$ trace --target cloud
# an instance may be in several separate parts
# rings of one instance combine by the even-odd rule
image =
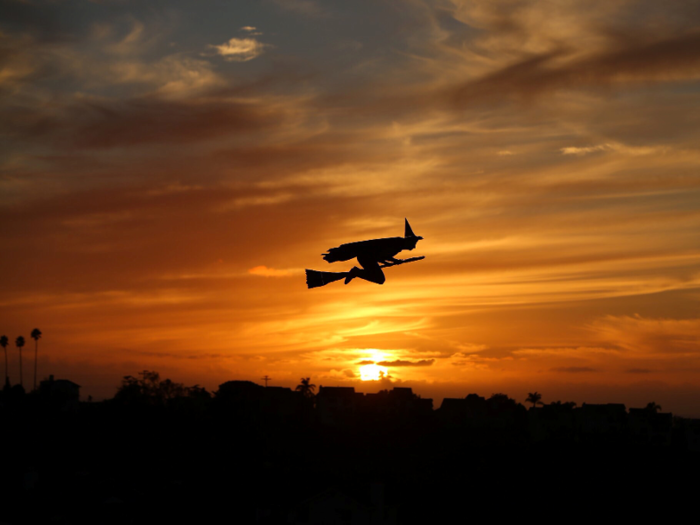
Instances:
[[[226,60],[244,62],[251,60],[261,55],[269,45],[260,42],[254,38],[234,38],[220,45],[210,45],[210,47],[216,49],[219,55],[223,56]]]
[[[46,131],[58,131],[56,126],[60,127],[59,141],[71,142],[75,147],[91,149],[147,145],[162,143],[192,143],[216,137],[249,134],[274,124],[279,125],[280,119],[274,119],[269,108],[263,108],[256,104],[237,101],[210,100],[204,101],[182,100],[166,100],[153,97],[114,101],[87,98],[65,109],[66,119],[43,119],[39,121]],[[34,133],[38,131],[37,127],[33,127]]]
[[[550,370],[556,372],[569,373],[585,373],[598,372],[598,370],[594,368],[589,367],[571,366],[566,367],[555,367]]]
[[[321,17],[327,15],[327,11],[319,6],[318,3],[313,0],[273,0],[276,5],[287,11],[293,12],[310,17]]]
[[[177,54],[172,54],[154,63],[135,60],[128,60],[116,61],[102,68],[96,65],[91,74],[93,81],[97,78],[96,73],[103,69],[102,75],[106,80],[118,84],[141,83],[155,86],[155,93],[167,97],[178,97],[197,94],[214,87],[224,85],[224,80],[213,70],[213,66],[206,61],[191,58]]]
[[[452,88],[449,95],[455,104],[463,106],[490,99],[496,100],[512,96],[525,99],[560,90],[577,90],[638,83],[680,81],[700,78],[700,53],[696,52],[700,44],[700,33],[689,33],[650,42],[646,41],[631,41],[583,56],[573,53],[563,46],[523,57],[490,73]]]
[[[647,318],[635,314],[635,316],[607,316],[597,320],[589,325],[589,329],[594,332],[598,339],[617,346],[627,351],[629,357],[640,356],[671,357],[680,355],[695,356],[700,356],[700,318],[683,319]]]
[[[607,151],[611,149],[610,145],[605,144],[601,145],[587,147],[565,147],[560,150],[564,155],[584,155],[595,152],[603,151]]]
[[[217,207],[217,211],[221,212],[225,212],[253,206],[267,206],[279,204],[291,200],[294,196],[288,193],[280,193],[282,194],[277,194],[261,196],[256,196],[240,197],[232,200]]]
[[[251,268],[248,271],[249,274],[258,276],[267,277],[285,277],[292,276],[296,274],[300,273],[300,270],[292,269],[281,269],[269,268],[263,265]]]
[[[391,367],[415,367],[432,366],[436,359],[426,359],[428,360],[411,361],[405,360],[383,361],[376,363],[380,366]]]
[[[462,356],[466,356],[470,354],[480,352],[487,349],[489,347],[486,345],[480,344],[462,343],[458,343],[454,345],[459,351],[458,355]]]
[[[527,348],[514,350],[512,354],[518,357],[567,357],[582,358],[589,357],[593,355],[606,356],[620,352],[614,348],[596,347],[586,346],[588,347],[570,347],[548,348]]]
[[[655,147],[631,147],[616,143],[607,143],[594,146],[584,147],[564,147],[560,149],[561,153],[565,155],[574,155],[581,156],[596,152],[605,151],[614,151],[634,156],[643,155],[648,155],[659,152],[664,152],[663,148]]]

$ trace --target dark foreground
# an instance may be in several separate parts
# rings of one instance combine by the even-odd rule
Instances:
[[[452,411],[426,410],[386,394],[362,405],[343,404],[346,393],[327,390],[314,401],[295,394],[236,393],[234,387],[228,395],[184,397],[158,404],[144,399],[68,404],[51,402],[38,396],[25,396],[0,406],[2,473],[0,481],[0,523],[140,524],[145,523],[456,523],[529,517],[576,521],[582,517],[631,519],[646,517],[655,509],[662,509],[665,522],[697,499],[700,471],[700,452],[693,450],[692,421],[675,418],[671,427],[663,429],[661,414],[648,415],[652,424],[642,429],[630,419],[615,421],[605,409],[596,409],[602,419],[587,420],[581,409],[543,407],[528,411],[514,402],[493,410],[477,411],[458,401]]]

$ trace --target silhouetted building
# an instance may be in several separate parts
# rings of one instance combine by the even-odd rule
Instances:
[[[220,385],[215,394],[215,401],[221,407],[243,417],[287,419],[296,416],[302,408],[303,398],[300,392],[293,391],[289,388],[276,386],[265,387],[249,381],[229,381]]]
[[[660,445],[669,445],[672,439],[673,417],[671,413],[657,413],[648,409],[629,408],[628,418],[629,428],[632,438],[638,441]]]
[[[487,413],[487,406],[486,399],[476,394],[470,394],[463,398],[444,398],[442,403],[437,412],[438,418],[444,425],[451,426],[465,426],[469,427],[482,426]]]
[[[395,387],[391,390],[384,390],[377,393],[364,394],[363,405],[363,411],[369,415],[385,419],[407,419],[411,420],[426,417],[432,415],[432,399],[423,399],[413,393],[411,388],[403,387]]]
[[[700,452],[700,419],[691,419],[679,418],[679,429],[683,445],[687,450],[695,452]]]
[[[540,441],[550,439],[572,439],[575,434],[575,411],[573,405],[559,403],[546,405],[539,407],[531,407],[528,411],[528,426],[530,437],[532,441]]]
[[[625,405],[612,403],[606,404],[589,404],[583,403],[582,407],[576,410],[576,421],[578,429],[584,434],[595,435],[606,435],[623,433],[627,427],[627,414]]]
[[[301,392],[293,391],[289,388],[281,387],[267,387],[263,388],[259,400],[259,407],[264,413],[276,416],[284,419],[296,416],[302,408],[304,399]]]
[[[354,387],[326,387],[320,386],[319,391],[316,397],[316,403],[317,415],[321,423],[330,426],[346,425],[354,422],[359,406],[362,401],[364,395],[361,393],[356,393]]]
[[[42,398],[62,410],[67,411],[73,411],[78,410],[80,394],[80,386],[72,381],[64,379],[54,379],[54,375],[50,375],[49,379],[41,381],[39,387],[39,393]]]

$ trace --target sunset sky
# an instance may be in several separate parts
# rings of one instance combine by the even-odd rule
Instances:
[[[700,0],[353,0],[168,1],[140,0],[0,0],[0,333],[9,336],[10,378],[19,382],[17,335],[29,340],[23,352],[25,387],[33,383],[33,328],[40,327],[39,376],[53,375],[80,383],[82,399],[112,397],[122,376],[148,369],[187,385],[200,384],[213,391],[225,380],[272,378],[271,385],[295,387],[303,376],[315,384],[354,386],[363,393],[402,385],[433,399],[503,392],[523,403],[528,392],[542,392],[544,401],[620,402],[639,407],[652,400],[676,414],[700,417]],[[404,216],[423,239],[409,256],[426,255],[423,261],[389,269],[383,286],[359,280],[306,290],[304,268],[345,272],[354,262],[327,264],[320,254],[344,242],[403,235]],[[360,365],[372,362],[388,369],[389,380],[360,381]]]

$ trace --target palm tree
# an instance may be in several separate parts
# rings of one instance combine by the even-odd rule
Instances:
[[[305,398],[314,398],[314,390],[316,386],[315,384],[310,384],[310,378],[301,378],[301,383],[296,387],[296,391],[300,391]]]
[[[542,396],[542,395],[535,391],[534,393],[530,393],[528,394],[528,398],[526,400],[527,403],[531,403],[533,404],[533,408],[538,404],[542,405],[545,404],[541,402]]]
[[[18,336],[15,343],[19,351],[20,376],[20,386],[23,386],[22,361],[22,356],[21,352],[22,348],[25,344],[25,340],[23,336]]]
[[[654,402],[649,402],[645,408],[645,410],[655,413],[661,411],[662,407]]]
[[[37,368],[38,346],[38,339],[42,337],[42,333],[37,327],[31,332],[31,336],[35,341],[35,356],[34,379],[34,391],[37,387],[36,380],[37,382]]]
[[[4,350],[5,358],[5,385],[9,387],[8,361],[7,352],[7,348],[9,341],[6,335],[2,335],[0,338],[0,346],[2,346]]]

